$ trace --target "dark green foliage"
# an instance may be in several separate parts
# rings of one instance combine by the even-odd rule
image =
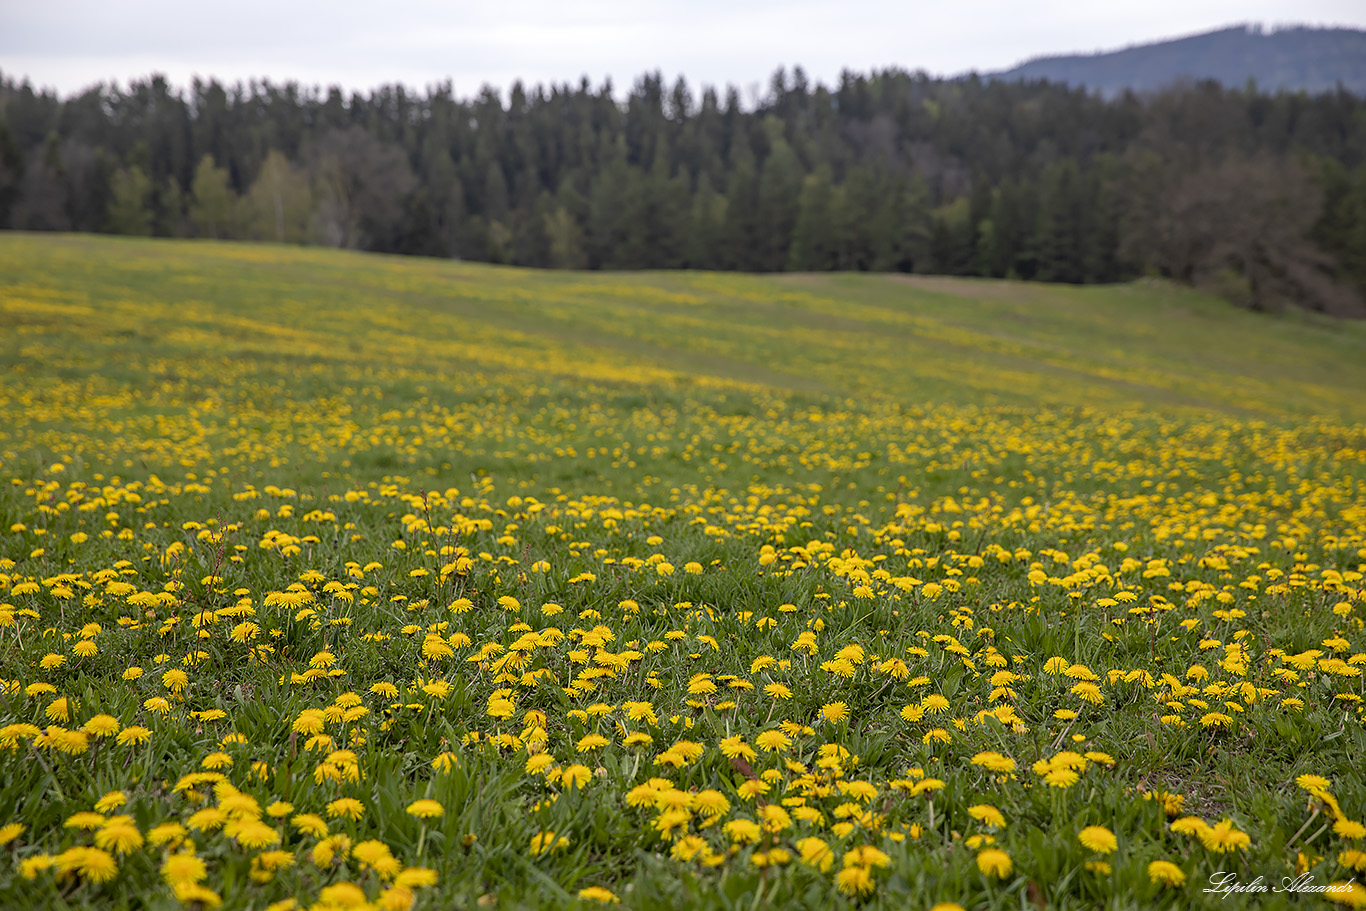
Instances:
[[[117,172],[114,176],[111,201],[108,210],[108,229],[111,233],[133,235],[151,235],[153,226],[152,197],[152,183],[139,166],[133,165]]]
[[[838,267],[838,233],[836,215],[836,192],[832,184],[829,169],[823,166],[805,177],[798,203],[798,213],[788,257],[788,268],[794,271],[828,271]]]
[[[1342,277],[1366,293],[1366,165],[1359,165],[1350,172],[1339,162],[1329,159],[1320,165],[1325,207],[1322,217],[1315,230],[1315,235],[1325,249],[1336,258]]]
[[[191,187],[189,214],[191,226],[198,237],[223,238],[231,236],[234,226],[235,208],[238,201],[229,184],[229,176],[226,170],[215,166],[211,156],[205,154],[197,167]]]
[[[100,85],[67,100],[0,77],[0,227],[258,239],[556,268],[900,271],[1024,278],[1067,283],[1115,282],[1150,273],[1222,287],[1250,306],[1302,305],[1350,314],[1366,277],[1366,102],[1346,93],[1268,95],[1204,82],[1145,96],[1102,97],[1056,84],[932,78],[895,70],[843,75],[834,89],[809,83],[802,70],[776,72],[767,92],[747,109],[734,88],[719,97],[648,73],[619,101],[609,85],[514,86],[506,103],[491,89],[461,101],[445,83],[418,97],[387,85],[365,96],[264,82],[230,86],[197,80],[186,94],[156,76],[123,89]],[[1230,179],[1215,180],[1219,198],[1195,193],[1190,174],[1236,174],[1277,184],[1245,193]],[[1308,198],[1288,221],[1267,215],[1290,190]],[[1227,216],[1240,225],[1236,240],[1220,227]]]
[[[22,175],[22,158],[13,136],[4,120],[0,117],[0,224],[10,223],[12,209],[19,194],[19,186]]]

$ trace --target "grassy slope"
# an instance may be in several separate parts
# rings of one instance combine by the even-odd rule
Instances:
[[[941,278],[558,273],[264,246],[8,235],[0,246],[4,274],[18,290],[4,305],[11,327],[59,319],[65,328],[105,329],[120,344],[172,351],[207,345],[227,356],[266,359],[289,353],[353,363],[389,358],[430,369],[447,362],[493,369],[542,368],[536,358],[553,358],[562,372],[609,375],[611,366],[654,365],[682,379],[698,377],[836,397],[854,396],[903,402],[1100,405],[1224,412],[1275,419],[1318,415],[1359,421],[1366,417],[1366,326],[1264,316],[1238,311],[1199,294],[1163,285],[1076,288]]]

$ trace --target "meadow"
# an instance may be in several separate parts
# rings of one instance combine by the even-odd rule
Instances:
[[[1161,282],[1086,288],[911,277],[547,272],[271,246],[0,233],[0,906],[46,908],[838,908],[1327,907],[1366,904],[1366,631],[1366,326],[1249,313]],[[1270,890],[1249,895],[1205,892],[1217,875]]]

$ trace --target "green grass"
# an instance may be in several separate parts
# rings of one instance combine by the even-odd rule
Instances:
[[[1204,889],[1219,869],[1278,884],[1300,866],[1320,887],[1362,872],[1363,690],[1366,544],[1366,327],[1243,312],[1160,283],[1081,288],[904,276],[557,273],[267,246],[3,234],[0,243],[0,823],[24,827],[0,848],[0,903],[42,907],[341,906],[353,882],[367,900],[421,908],[587,906],[579,890],[604,887],[630,908],[928,907],[943,900],[971,908],[1224,906]],[[1249,842],[1221,854],[1216,831],[1172,831],[1183,816],[1232,824]],[[63,824],[116,790],[127,800],[98,831]],[[170,851],[193,852],[206,866],[199,893],[165,866]],[[98,715],[151,732],[144,744],[99,735]],[[1113,832],[1116,850],[1098,854],[1078,839],[1086,825]],[[426,797],[445,812],[427,824],[404,809]],[[1322,897],[1267,893],[1258,902],[1295,908]],[[301,813],[325,818],[329,842],[292,822]],[[1153,861],[1176,864],[1184,884],[1154,882]],[[146,843],[120,854],[113,842],[131,826]],[[996,848],[1010,858],[1009,874],[984,873]],[[715,821],[702,810],[713,791],[726,803]],[[987,750],[1010,760],[1008,772],[982,765]],[[117,869],[99,877],[103,844]]]

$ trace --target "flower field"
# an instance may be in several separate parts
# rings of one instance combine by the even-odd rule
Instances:
[[[1366,330],[1256,315],[1162,285],[1069,288],[890,277],[552,273],[284,248],[8,234],[0,248],[0,906],[50,908],[827,908],[1099,908],[1363,905],[1366,875]],[[1245,897],[1204,892],[1219,873],[1270,891]]]

